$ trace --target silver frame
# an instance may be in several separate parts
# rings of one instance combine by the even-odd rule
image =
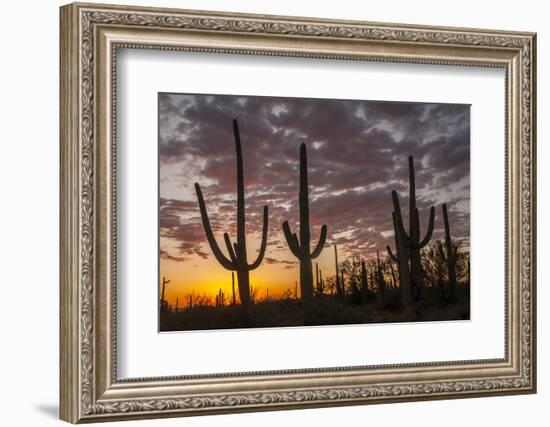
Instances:
[[[61,32],[60,133],[61,137],[60,348],[61,419],[74,423],[83,422],[297,408],[528,393],[536,391],[535,280],[536,276],[535,121],[535,68],[536,35],[531,33],[299,18],[76,3],[61,7]],[[116,373],[116,187],[116,132],[116,51],[122,47],[340,59],[496,67],[506,69],[506,177],[506,231],[506,291],[505,357],[501,359],[260,372],[119,380]]]

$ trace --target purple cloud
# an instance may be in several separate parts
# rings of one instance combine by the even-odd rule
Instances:
[[[236,117],[239,122],[245,168],[247,234],[260,236],[262,206],[269,205],[269,238],[267,259],[278,261],[287,244],[281,237],[281,223],[287,219],[296,230],[298,218],[298,174],[299,144],[306,142],[308,155],[312,236],[318,237],[321,224],[329,226],[328,244],[338,243],[344,251],[368,256],[393,244],[393,236],[391,191],[396,190],[400,196],[406,221],[408,193],[408,155],[414,155],[418,204],[422,230],[426,225],[429,206],[436,205],[436,238],[441,237],[442,224],[441,203],[448,202],[453,238],[469,241],[470,109],[468,105],[413,103],[208,95],[159,94],[159,106],[161,187],[160,214],[160,232],[168,252],[175,257],[195,254],[204,258],[211,255],[203,250],[205,239],[193,185],[194,181],[201,184],[213,229],[218,234],[235,231],[236,183],[235,149],[231,121]]]

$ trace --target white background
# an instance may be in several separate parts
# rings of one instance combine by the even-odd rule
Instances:
[[[504,90],[504,69],[356,62],[274,57],[240,56],[125,49],[118,56],[117,129],[118,160],[118,248],[117,273],[119,378],[166,376],[208,373],[276,370],[478,359],[504,358],[504,257],[493,256],[494,247],[504,248]],[[157,334],[157,288],[158,272],[157,115],[158,91],[284,96],[471,104],[471,135],[472,181],[471,196],[472,294],[471,321],[339,326],[310,328],[277,328],[230,331],[201,331]],[[203,352],[213,343],[224,350],[222,358],[215,352]],[[491,162],[492,174],[486,174],[484,165]],[[155,80],[149,76],[163,76]]]
[[[0,358],[2,425],[57,425],[58,378],[58,89],[58,7],[61,3],[54,1],[28,1],[3,5],[2,40],[2,62],[0,84],[0,183],[2,206],[0,210],[0,311],[2,330],[2,350]],[[347,422],[394,426],[406,422],[408,426],[472,426],[488,424],[500,426],[524,425],[547,426],[550,379],[547,368],[550,340],[545,334],[550,317],[546,303],[550,300],[546,283],[550,272],[545,260],[550,248],[542,238],[550,233],[548,221],[550,196],[545,191],[550,175],[544,164],[550,162],[550,152],[543,142],[549,138],[547,122],[540,120],[538,132],[539,146],[539,269],[539,395],[498,397],[477,399],[245,414],[197,418],[131,422],[123,425],[168,425],[211,426],[217,425],[266,426],[306,424],[330,426]],[[515,2],[501,1],[483,2],[466,0],[452,3],[429,1],[358,2],[353,0],[313,2],[285,0],[266,2],[230,0],[142,1],[134,0],[135,4],[351,19],[538,31],[539,118],[550,116],[550,101],[544,98],[549,89],[545,76],[550,75],[549,43],[548,12],[543,10],[543,2],[529,1]]]

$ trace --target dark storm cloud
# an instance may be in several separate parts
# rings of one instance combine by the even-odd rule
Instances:
[[[286,242],[271,241],[280,237],[282,223],[287,219],[297,231],[298,212],[297,205],[300,143],[305,142],[308,150],[308,160],[312,237],[317,238],[321,224],[329,226],[329,243],[338,242],[346,251],[368,255],[393,243],[391,189],[399,193],[406,220],[408,195],[408,155],[414,156],[418,202],[423,230],[426,226],[429,206],[436,205],[436,237],[442,227],[441,203],[448,202],[454,237],[467,240],[469,233],[469,202],[470,134],[469,106],[459,105],[282,98],[230,96],[160,94],[159,99],[160,155],[161,169],[168,167],[177,172],[162,178],[161,194],[171,194],[173,198],[161,200],[160,211],[161,236],[171,239],[181,253],[208,256],[199,248],[205,240],[193,186],[194,180],[201,184],[214,232],[235,231],[236,165],[232,121],[236,117],[239,122],[245,168],[247,233],[260,236],[263,205],[269,206],[269,250],[276,252],[286,246]]]

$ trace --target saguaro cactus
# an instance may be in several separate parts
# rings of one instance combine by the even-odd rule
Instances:
[[[231,273],[232,281],[232,305],[235,305],[236,303],[235,283],[235,278],[233,270]]]
[[[319,269],[319,279],[317,283],[316,284],[316,294],[317,298],[319,298],[323,296],[325,288],[325,282],[323,278],[322,271],[323,270]]]
[[[300,239],[296,234],[291,232],[290,227],[287,220],[283,224],[283,230],[289,248],[295,257],[299,259],[300,263],[300,287],[302,300],[304,308],[304,320],[307,325],[311,322],[311,305],[313,301],[313,285],[312,260],[319,256],[325,244],[327,233],[327,229],[326,224],[322,226],[319,240],[314,250],[311,252],[310,242],[309,201],[306,145],[302,143],[300,150],[300,169],[299,200],[300,222]]]
[[[368,297],[368,279],[367,268],[364,260],[362,260],[361,263],[361,288],[363,295],[363,301],[367,303]]]
[[[453,245],[451,236],[446,202],[442,206],[444,220],[445,236],[446,259],[448,274],[448,283],[447,292],[443,295],[445,303],[452,303],[454,300],[454,295],[457,281],[456,272],[456,261],[458,245]]]
[[[264,205],[263,214],[263,227],[262,236],[259,253],[256,259],[253,263],[249,264],[247,258],[245,219],[245,204],[243,162],[239,129],[237,120],[233,120],[233,128],[236,147],[237,169],[237,239],[236,243],[232,243],[229,237],[228,233],[224,233],[224,239],[229,255],[229,259],[225,256],[219,247],[213,234],[201,189],[199,184],[195,182],[195,187],[200,209],[203,225],[208,242],[213,254],[218,262],[226,269],[237,272],[239,296],[241,303],[244,323],[250,323],[250,285],[249,272],[259,267],[264,257],[266,248],[268,227],[268,207]]]
[[[337,245],[335,243],[334,245],[335,265],[335,272],[336,270],[335,278],[336,290],[339,297],[343,297],[343,289],[342,284],[340,280],[339,268],[338,257]]]
[[[394,208],[392,214],[394,230],[395,245],[396,249],[394,254],[389,246],[387,246],[387,251],[390,258],[393,261],[397,264],[400,285],[400,289],[403,307],[406,310],[410,310],[413,308],[414,302],[412,298],[411,283],[411,277],[409,263],[409,249],[408,240],[404,231],[399,202],[396,192],[392,191],[392,196]]]
[[[225,306],[225,295],[221,288],[220,288],[217,295],[216,294],[215,303],[216,307],[221,307]]]
[[[430,209],[429,222],[424,239],[420,239],[419,211],[416,205],[416,193],[413,156],[409,156],[409,232],[407,233],[404,226],[398,196],[396,191],[392,191],[392,198],[394,207],[393,216],[394,229],[396,244],[396,254],[394,255],[388,245],[388,253],[392,260],[398,264],[399,273],[403,297],[404,306],[410,308],[411,298],[405,294],[415,292],[418,296],[423,284],[420,250],[427,245],[431,238],[433,232],[434,224],[435,210],[433,206]]]
[[[167,284],[170,283],[170,280],[165,280],[167,279],[163,276],[162,282],[161,301],[160,300],[161,308],[160,306],[161,311],[165,312],[168,311],[168,304],[165,298],[165,289]]]
[[[319,287],[319,282],[320,284],[319,277],[319,267],[317,261],[315,264],[315,289],[316,291]]]

